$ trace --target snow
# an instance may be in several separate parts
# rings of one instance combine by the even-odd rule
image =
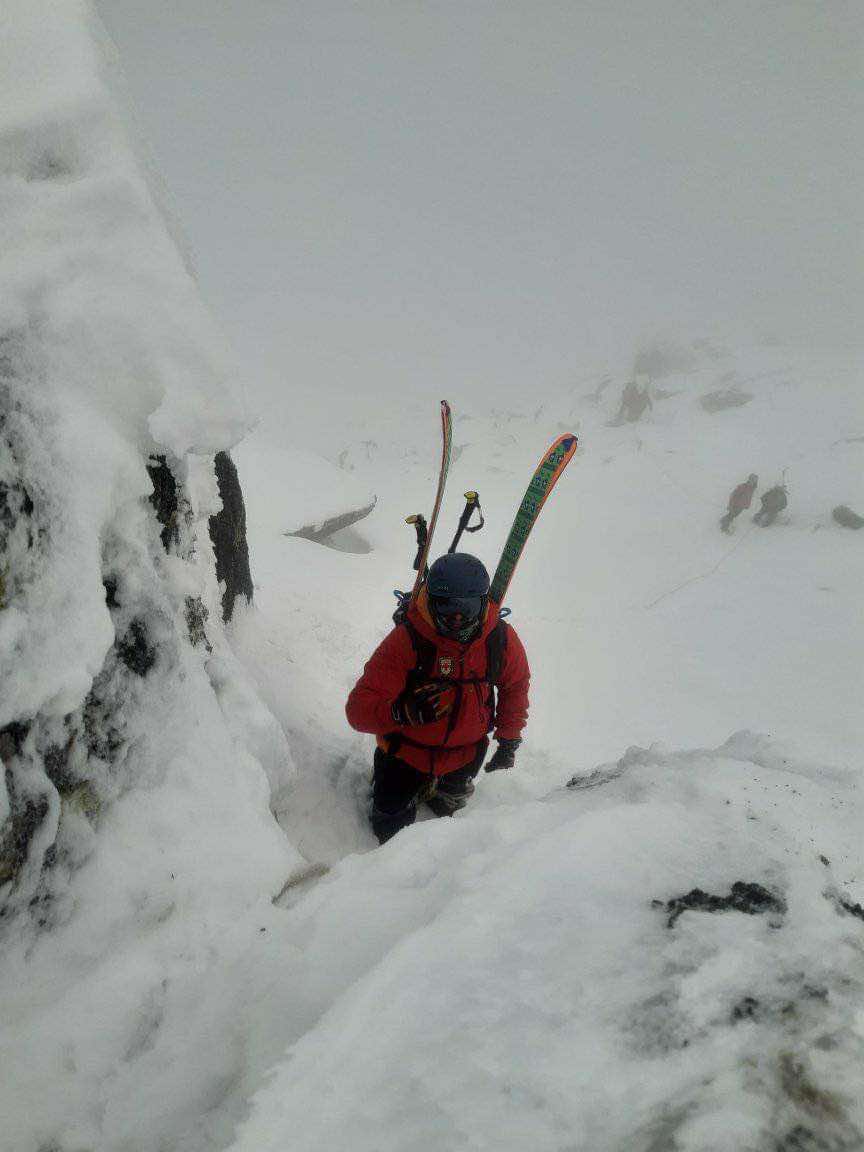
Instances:
[[[676,753],[634,750],[588,788],[559,789],[531,803],[418,826],[372,857],[348,861],[287,913],[293,938],[305,941],[296,981],[339,989],[324,1017],[293,1040],[232,1148],[239,1152],[291,1148],[590,1148],[611,1149],[658,1146],[686,1149],[759,1147],[800,1121],[847,1136],[863,1120],[858,1082],[861,1036],[855,989],[847,980],[860,946],[860,923],[838,914],[829,897],[838,877],[847,877],[858,852],[858,807],[844,796],[851,780],[790,759],[767,741],[742,733],[719,749]],[[783,915],[685,912],[671,929],[651,900],[686,893],[696,883],[723,894],[741,874],[769,882],[789,907]],[[796,1097],[787,1070],[793,1067],[831,1088],[824,1118]],[[826,839],[838,851],[830,866],[818,860]],[[734,1015],[747,997],[758,1004],[752,1017]]]
[[[838,502],[863,510],[861,365],[852,353],[694,336],[678,343],[642,338],[524,390],[455,386],[430,351],[418,371],[435,385],[389,391],[416,328],[400,329],[379,390],[334,343],[332,386],[306,378],[283,329],[281,357],[295,377],[277,396],[238,374],[128,144],[104,39],[87,4],[13,2],[4,18],[0,147],[4,249],[0,396],[6,404],[0,482],[30,491],[43,534],[30,550],[19,523],[7,545],[16,561],[0,620],[0,725],[39,713],[44,724],[0,782],[0,829],[15,786],[48,806],[0,928],[0,1102],[4,1142],[16,1152],[518,1149],[709,1152],[854,1149],[864,1145],[861,799],[861,540],[830,519]],[[488,524],[470,545],[492,568],[529,475],[550,441],[566,428],[579,432],[580,449],[539,520],[508,600],[533,667],[531,720],[514,771],[481,776],[470,806],[451,820],[421,819],[379,850],[366,823],[371,740],[346,728],[343,702],[370,651],[389,626],[390,590],[410,583],[414,541],[404,516],[429,509],[438,461],[438,392],[455,407],[454,461],[437,544],[444,547],[467,488],[478,488]],[[244,486],[255,597],[223,630],[206,519],[219,506],[211,453],[238,444],[235,453]],[[122,757],[88,760],[99,812],[37,771],[36,741],[58,740],[97,678],[99,738],[122,737]],[[148,502],[150,453],[168,456],[190,505],[178,548],[166,555]],[[727,537],[717,527],[730,489],[755,470],[760,493],[785,476],[791,502],[774,527],[761,529],[744,513]],[[762,885],[775,904],[764,912],[686,910],[673,921],[667,903],[696,890],[724,898],[736,882]],[[379,501],[356,531],[325,546],[285,534],[368,502]],[[134,679],[111,653],[138,617],[157,653],[154,671]],[[638,423],[615,425],[621,394],[635,367],[654,404]],[[207,607],[209,651],[189,643],[183,615],[189,597]],[[543,41],[533,41],[535,94],[544,108]],[[56,830],[58,852],[46,896],[39,873]],[[106,606],[104,577],[120,577],[119,608]],[[752,398],[729,408],[701,402],[716,392]],[[198,195],[231,199],[203,170]],[[618,293],[643,295],[611,279],[595,315]],[[232,321],[256,343],[245,302]],[[243,268],[242,234],[222,238]],[[449,313],[466,305],[464,268]],[[262,35],[242,14],[237,35]]]

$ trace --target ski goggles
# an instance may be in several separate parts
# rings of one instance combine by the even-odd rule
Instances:
[[[440,597],[430,597],[430,604],[433,614],[443,620],[450,620],[459,616],[464,620],[473,620],[479,617],[484,607],[485,597],[481,596],[453,597],[454,596]]]

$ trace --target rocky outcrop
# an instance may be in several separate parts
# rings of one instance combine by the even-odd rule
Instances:
[[[71,854],[64,849],[63,824],[67,816],[95,828],[104,807],[121,788],[129,742],[128,711],[139,692],[135,685],[159,673],[160,665],[176,663],[176,645],[185,641],[211,652],[207,631],[208,610],[201,596],[186,595],[177,621],[186,621],[184,638],[143,590],[150,581],[135,568],[148,558],[133,555],[111,536],[104,541],[103,580],[106,607],[114,627],[114,640],[81,705],[61,717],[39,711],[17,717],[0,730],[0,758],[3,772],[0,788],[0,917],[34,899],[41,908],[37,922],[49,923],[50,871],[72,865]],[[0,573],[3,577],[0,610],[12,608],[34,570],[33,554],[39,544],[48,549],[50,533],[39,508],[29,494],[24,470],[14,466],[26,449],[10,420],[0,411],[4,466],[0,480]],[[236,595],[252,596],[242,491],[229,455],[217,453],[214,466],[223,508],[209,519],[218,579],[225,584],[221,603],[225,620],[230,617]],[[164,552],[194,565],[198,548],[192,504],[178,475],[184,468],[159,454],[145,463],[154,488],[147,500],[156,524],[155,534]],[[8,387],[5,395],[7,416],[12,394]]]
[[[253,597],[253,586],[250,568],[246,529],[246,515],[240,480],[235,466],[228,452],[219,452],[215,458],[215,469],[222,506],[221,511],[210,517],[209,530],[215,556],[217,580],[224,589],[222,600],[222,614],[225,621],[231,620],[235,599],[241,594],[250,603]]]

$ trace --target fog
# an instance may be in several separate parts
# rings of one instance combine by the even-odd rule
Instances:
[[[482,0],[431,3],[324,0],[100,0],[100,11],[119,48],[133,105],[206,297],[234,344],[251,401],[257,406],[331,404],[335,396],[372,403],[393,397],[492,396],[577,382],[604,366],[625,372],[639,349],[655,340],[790,343],[822,349],[860,348],[864,287],[862,144],[864,9],[856,2],[745,2]]]

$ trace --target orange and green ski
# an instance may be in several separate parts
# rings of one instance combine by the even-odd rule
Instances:
[[[415,600],[426,578],[429,553],[443,498],[450,462],[452,442],[452,414],[447,401],[441,401],[442,454],[437,491],[432,513],[427,528],[425,527],[415,563],[417,574],[410,599]],[[409,523],[420,518],[409,516]]]
[[[528,538],[545,502],[576,450],[577,446],[577,436],[568,433],[558,438],[549,449],[536,469],[518,509],[493,579],[490,591],[490,601],[501,606]]]

